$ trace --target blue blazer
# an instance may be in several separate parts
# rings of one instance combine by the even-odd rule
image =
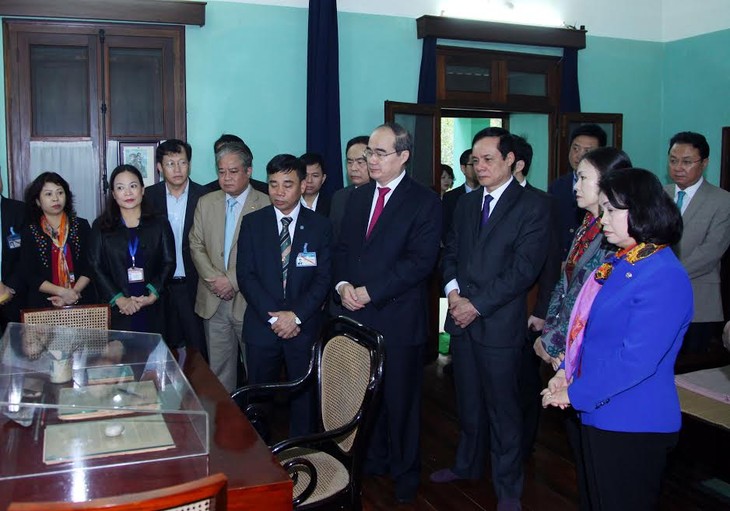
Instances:
[[[283,288],[279,239],[279,231],[273,206],[268,206],[243,217],[238,242],[238,252],[236,272],[239,287],[248,304],[243,319],[243,335],[249,345],[263,345],[278,340],[269,323],[269,311],[292,310],[302,322],[300,335],[290,341],[314,342],[319,333],[322,317],[322,307],[331,284],[331,223],[325,216],[301,207],[295,228],[295,233],[292,242],[285,297]],[[316,266],[300,267],[296,264],[297,255],[303,252],[306,243],[307,252],[316,252]]]
[[[679,431],[681,424],[681,412],[674,379],[674,364],[685,333],[693,316],[693,293],[687,273],[671,250],[666,248],[632,265],[624,260],[618,263],[593,302],[584,338],[579,374],[567,390],[572,406],[579,411],[582,423],[609,431],[669,433]]]

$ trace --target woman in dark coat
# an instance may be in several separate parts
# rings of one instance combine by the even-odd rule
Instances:
[[[28,308],[57,307],[79,303],[93,303],[95,299],[93,286],[89,286],[91,274],[87,261],[88,240],[90,228],[87,220],[76,216],[73,204],[73,195],[67,182],[56,172],[44,172],[37,177],[26,190],[25,199],[28,222],[22,233],[21,252],[21,273],[28,292],[24,306]]]
[[[112,305],[112,329],[159,333],[164,335],[163,309],[159,299],[164,290],[164,284],[173,275],[175,268],[175,253],[173,233],[167,219],[152,215],[144,198],[144,189],[142,176],[138,169],[130,165],[119,165],[112,173],[110,179],[110,195],[106,209],[93,225],[90,239],[89,262],[100,299]]]

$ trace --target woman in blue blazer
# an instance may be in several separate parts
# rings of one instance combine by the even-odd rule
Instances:
[[[579,413],[581,424],[582,456],[591,508],[597,510],[649,510],[656,509],[667,453],[676,443],[681,423],[681,413],[674,380],[674,363],[693,313],[691,285],[686,272],[669,247],[681,239],[682,220],[678,209],[652,172],[641,169],[621,169],[603,176],[600,183],[603,230],[607,240],[621,249],[595,271],[582,290],[572,311],[566,344],[566,356],[561,368],[543,392],[543,406],[574,407]]]

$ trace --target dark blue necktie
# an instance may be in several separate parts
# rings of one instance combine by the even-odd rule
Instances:
[[[481,213],[481,222],[480,226],[483,227],[487,224],[489,218],[490,212],[490,204],[493,198],[490,194],[484,196],[483,206]]]

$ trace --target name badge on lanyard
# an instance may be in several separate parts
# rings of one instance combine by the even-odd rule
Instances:
[[[10,249],[15,249],[20,248],[21,244],[21,239],[20,235],[15,232],[13,226],[10,229],[10,234],[7,238],[8,245]]]
[[[135,265],[135,258],[136,254],[139,244],[139,238],[135,237],[133,242],[130,240],[128,244],[129,253],[131,257],[132,265],[128,270],[128,282],[133,283],[144,282],[144,272],[143,268],[137,268]]]

